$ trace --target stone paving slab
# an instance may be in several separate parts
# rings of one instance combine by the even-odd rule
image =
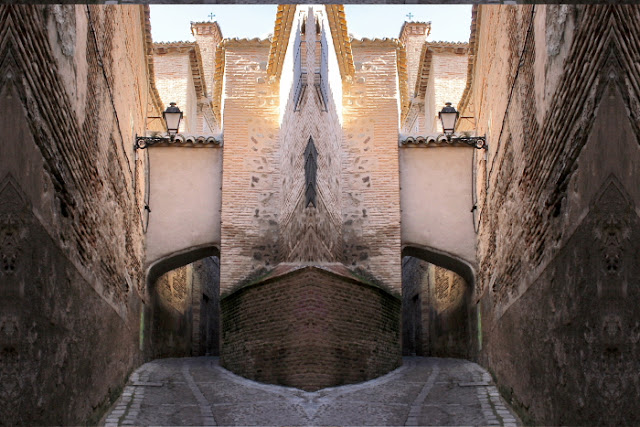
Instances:
[[[403,366],[382,377],[362,383],[307,392],[293,388],[260,383],[240,377],[222,368],[215,356],[198,358],[160,359],[143,365],[132,374],[121,396],[108,412],[103,421],[104,426],[131,425],[185,426],[224,425],[262,426],[283,425],[399,426],[410,425],[489,425],[520,426],[520,421],[500,397],[488,373],[477,364],[464,360],[415,357],[403,358]]]

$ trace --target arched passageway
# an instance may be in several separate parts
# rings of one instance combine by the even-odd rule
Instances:
[[[472,300],[474,274],[472,267],[464,262],[423,247],[411,247],[403,249],[402,274],[403,299],[402,312],[402,343],[404,355],[451,357],[474,359],[477,352],[477,338],[476,310]]]
[[[217,248],[209,246],[189,250],[160,261],[149,268],[147,276],[147,298],[142,323],[144,356],[148,359],[167,357],[177,357],[211,355],[219,355],[219,324],[220,320],[219,297],[219,252]]]

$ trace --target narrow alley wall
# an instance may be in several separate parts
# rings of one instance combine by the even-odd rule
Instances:
[[[476,52],[471,87],[461,115],[475,115],[480,134],[487,133],[489,148],[487,156],[477,156],[476,179],[479,272],[475,291],[481,312],[483,339],[481,361],[493,372],[504,393],[528,424],[637,424],[640,420],[637,402],[640,395],[636,374],[640,369],[637,306],[640,299],[640,272],[636,257],[640,250],[640,183],[639,80],[631,59],[640,56],[640,31],[632,24],[640,19],[638,6],[482,6],[474,17]]]
[[[134,135],[144,133],[147,107],[151,115],[159,115],[158,104],[151,95],[147,57],[149,47],[145,25],[148,11],[142,6],[6,6],[0,6],[0,105],[8,136],[0,145],[0,246],[2,265],[0,272],[0,351],[3,356],[0,366],[0,418],[5,424],[60,425],[96,424],[102,411],[117,394],[129,373],[140,363],[139,332],[141,297],[144,293],[143,248],[144,202],[144,157],[136,157],[133,147]]]

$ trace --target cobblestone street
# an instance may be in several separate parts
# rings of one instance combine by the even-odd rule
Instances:
[[[359,425],[520,425],[516,417],[501,399],[487,372],[477,364],[462,360],[415,357],[405,357],[403,366],[382,377],[364,383],[324,389],[312,393],[296,389],[259,383],[237,376],[219,366],[219,358],[210,357],[177,359],[161,359],[143,365],[132,374],[122,394],[103,420],[105,426],[128,425]]]

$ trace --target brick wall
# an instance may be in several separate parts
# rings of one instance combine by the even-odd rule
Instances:
[[[225,132],[224,163],[222,197],[221,254],[221,292],[226,292],[255,272],[272,267],[281,259],[278,242],[281,177],[279,172],[278,103],[279,94],[277,85],[269,84],[266,73],[269,45],[267,41],[231,40],[225,45],[224,128]]]
[[[193,287],[194,291],[194,315],[192,350],[192,355],[219,355],[220,343],[220,280],[219,270],[220,261],[218,257],[209,257],[194,263]],[[198,307],[198,300],[200,303]]]
[[[430,319],[427,311],[427,317],[423,316],[423,305],[428,307],[430,302],[428,288],[428,284],[424,283],[428,278],[428,268],[429,264],[413,257],[405,256],[402,263],[402,341],[403,355],[407,356],[412,355],[418,355],[423,356],[428,354],[429,326]]]
[[[183,357],[191,355],[193,329],[194,325],[193,306],[193,264],[189,264],[164,274],[155,282],[150,290],[151,298],[150,309],[146,315],[150,342],[146,349],[146,358],[151,359],[166,357]],[[200,298],[196,304],[200,305]]]
[[[408,95],[410,99],[414,97],[417,75],[422,52],[426,41],[431,29],[430,23],[416,22],[405,22],[401,29],[399,37],[400,42],[404,45],[406,51],[407,65]]]
[[[191,31],[196,40],[201,52],[207,90],[207,96],[212,97],[213,93],[214,85],[213,81],[215,72],[216,54],[216,49],[222,38],[222,34],[218,25],[216,22],[191,22]]]
[[[221,363],[228,369],[246,377],[259,381],[296,387],[312,392],[325,387],[369,380],[400,366],[399,330],[400,300],[380,288],[361,282],[342,266],[334,263],[333,267],[282,267],[261,281],[236,291],[222,299],[223,326]]]
[[[198,114],[198,101],[193,82],[190,57],[188,52],[170,52],[166,53],[155,53],[153,58],[154,62],[155,76],[156,87],[165,107],[171,102],[176,102],[177,106],[183,111],[183,119],[181,123],[179,132],[184,132],[190,134],[196,133],[202,128],[201,119]]]
[[[337,67],[321,66],[320,56],[324,55],[326,59],[335,54],[333,43],[321,34],[307,31],[299,48],[294,43],[286,54],[293,56],[302,55],[301,66],[308,73],[292,77],[283,76],[281,80],[293,82],[285,109],[280,130],[280,171],[282,178],[283,195],[280,216],[280,235],[283,260],[289,262],[335,262],[342,256],[340,181],[342,128],[338,111],[331,93],[337,89],[330,87],[330,81],[336,81],[334,74],[339,74]],[[311,137],[317,151],[316,206],[306,205],[305,150]],[[306,89],[296,108],[296,89],[299,83],[296,79],[303,79]],[[313,14],[307,19],[307,28],[314,29]],[[326,20],[321,18],[320,31],[328,31]],[[315,88],[316,79],[321,85],[321,94]],[[296,74],[292,66],[282,72]],[[318,80],[315,74],[323,75],[323,81]],[[290,37],[297,38],[294,32]]]
[[[397,292],[401,289],[400,225],[398,155],[398,129],[399,125],[396,48],[396,43],[380,41],[353,42],[353,54],[356,70],[353,84],[346,87],[343,97],[343,151],[341,180],[344,246],[342,262],[352,268],[359,268],[375,277]]]
[[[637,252],[638,215],[638,175],[630,172],[640,160],[637,126],[637,74],[626,59],[637,55],[638,32],[628,24],[639,16],[638,7],[533,6],[480,6],[478,14],[478,50],[468,111],[475,115],[480,133],[489,135],[488,159],[478,156],[476,190],[478,201],[478,272],[476,293],[481,305],[483,340],[482,362],[493,371],[504,392],[527,422],[550,424],[633,424],[638,422],[636,377],[639,346],[632,337],[635,323],[632,307],[637,305],[638,274],[632,254]]]
[[[442,126],[438,117],[438,112],[445,106],[446,102],[450,102],[457,108],[466,84],[467,74],[468,56],[464,54],[451,53],[447,52],[434,52],[432,55],[432,74],[429,85],[428,92],[429,105],[425,105],[425,123],[428,128],[432,128],[430,132],[442,132]],[[436,127],[432,127],[434,123]]]
[[[134,134],[143,134],[150,100],[144,28],[144,6],[1,6],[0,20],[3,30],[0,42],[0,100],[11,137],[0,145],[0,236],[4,262],[1,274],[0,322],[3,326],[2,353],[7,355],[0,368],[2,377],[0,419],[9,424],[93,424],[141,358],[138,348],[141,298],[144,292],[143,254],[144,156],[137,158],[133,149]]]

